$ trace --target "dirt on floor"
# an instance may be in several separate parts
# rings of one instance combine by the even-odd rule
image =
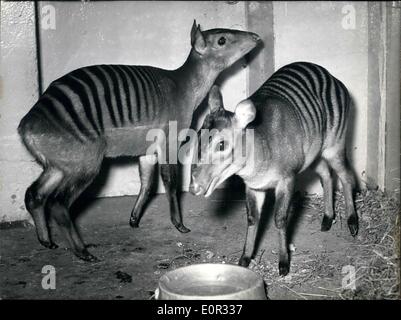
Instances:
[[[0,293],[1,299],[151,299],[158,284],[158,280],[165,272],[184,265],[207,262],[237,263],[242,251],[246,229],[245,203],[243,194],[218,190],[208,199],[183,193],[184,224],[193,231],[186,234],[179,233],[170,223],[167,199],[164,195],[157,195],[149,204],[139,228],[133,229],[129,226],[128,221],[135,197],[108,198],[93,200],[81,200],[74,210],[81,235],[90,247],[90,251],[101,260],[95,264],[79,260],[67,249],[65,241],[57,232],[57,227],[52,228],[55,241],[60,247],[52,251],[40,246],[36,238],[34,226],[1,229]],[[344,214],[342,197],[336,194],[337,221],[329,232],[320,232],[320,225],[323,208],[321,199],[316,197],[295,200],[291,223],[291,269],[289,275],[281,278],[278,274],[278,252],[277,233],[270,217],[271,205],[267,205],[264,226],[265,232],[260,238],[259,249],[250,267],[265,279],[268,299],[399,299],[399,259],[397,245],[396,222],[399,229],[399,208],[398,203],[379,192],[366,191],[356,196],[356,205],[360,218],[360,231],[356,239],[350,235]],[[42,268],[51,265],[56,273],[56,289],[42,289],[42,281],[47,272]],[[355,286],[349,281],[355,274]]]

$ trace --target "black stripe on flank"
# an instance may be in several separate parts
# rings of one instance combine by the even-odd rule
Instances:
[[[109,83],[105,75],[102,70],[98,66],[94,66],[94,67],[90,69],[90,72],[96,76],[99,80],[103,86],[104,90],[104,95],[105,101],[110,118],[114,127],[118,127],[117,122],[114,112],[112,103],[112,99],[111,94],[112,96],[112,91],[109,85]]]
[[[309,66],[311,74],[314,74],[317,78],[318,80],[316,88],[316,94],[321,100],[321,102],[323,102],[322,97],[322,95],[324,88],[323,89],[324,84],[324,79],[323,74],[320,68],[315,65],[311,64],[307,67],[303,65],[301,66],[307,68],[308,68]]]
[[[71,99],[66,92],[65,92],[57,85],[58,86],[53,86],[51,91],[49,92],[50,96],[54,98],[62,105],[63,105],[64,109],[68,114],[80,133],[85,137],[91,138],[91,131],[82,123],[80,118],[78,114],[75,109],[75,107],[72,102]]]
[[[155,92],[156,92],[155,103],[156,109],[162,100],[163,102],[163,97],[162,92],[160,88],[159,81],[154,72],[156,70],[148,68],[148,72],[151,78]]]
[[[56,107],[52,99],[49,96],[43,95],[40,99],[40,106],[34,111],[41,115],[47,119],[50,124],[59,131],[65,134],[69,134],[73,136],[79,140],[79,141],[84,142],[84,141],[80,135],[76,133],[76,132],[72,126],[67,124],[65,116],[61,115],[59,111]]]
[[[77,70],[75,76],[80,79],[88,85],[92,95],[95,105],[97,116],[98,122],[101,132],[104,132],[104,126],[103,117],[102,106],[100,100],[100,94],[99,92],[96,84],[92,77],[97,77],[85,68],[84,68],[82,69]]]
[[[305,108],[310,115],[315,126],[321,132],[322,127],[321,124],[321,117],[320,110],[315,107],[316,103],[316,99],[315,99],[313,94],[307,84],[307,82],[294,71],[289,69],[287,69],[285,74],[280,75],[284,78],[292,82],[294,88],[296,88],[300,91],[296,93],[300,96]],[[289,78],[290,74],[293,77]]]
[[[149,74],[148,68],[142,67],[141,67],[137,69],[141,75],[146,83],[145,92],[145,94],[147,98],[147,113],[148,113],[147,117],[149,120],[154,119],[154,111],[155,101],[154,84]]]
[[[95,132],[99,135],[101,134],[93,115],[91,107],[91,103],[85,85],[80,82],[81,80],[77,79],[72,76],[67,76],[63,78],[63,84],[67,85],[72,92],[78,97],[86,116],[92,127]]]
[[[76,112],[75,108],[67,94],[62,90],[59,87],[60,84],[56,84],[47,90],[47,94],[48,94],[50,98],[54,99],[53,104],[55,109],[57,108],[57,104],[62,107],[65,112],[63,123],[70,123],[71,133],[78,137],[82,141],[84,141],[84,138],[91,138],[91,132],[82,124],[78,114]],[[70,120],[71,121],[67,121],[67,113]],[[62,110],[58,110],[59,112]]]
[[[298,103],[295,98],[294,100],[293,92],[289,92],[287,83],[284,85],[277,82],[277,78],[275,78],[273,82],[269,83],[269,85],[266,89],[270,90],[271,89],[277,94],[278,94],[283,98],[289,102],[297,111],[297,112],[302,117],[304,122],[306,123],[306,119],[304,113],[299,108]]]
[[[316,94],[317,92],[315,80],[312,76],[312,72],[306,66],[297,64],[295,64],[291,66],[291,70],[292,69],[299,72],[301,74],[306,77],[308,81],[311,85],[313,94],[316,100]]]
[[[341,124],[340,128],[339,137],[341,137],[344,133],[346,129],[347,120],[348,120],[349,113],[348,108],[349,110],[350,97],[347,89],[341,81],[337,80],[336,79],[336,84],[340,87],[338,88],[339,92],[338,95],[336,90],[336,96],[337,98],[340,94],[341,104],[338,109],[342,110],[340,120],[341,118]]]
[[[323,116],[326,115],[321,113],[323,113],[321,105],[321,101],[319,99],[318,100],[315,80],[312,75],[312,72],[308,69],[296,64],[293,64],[289,70],[292,73],[303,79],[306,83],[310,85],[309,87],[308,85],[309,93],[311,94],[311,98],[314,102],[314,106],[316,106],[315,112],[317,113],[320,120],[323,125]]]
[[[131,92],[130,87],[128,81],[128,77],[126,73],[121,67],[120,65],[114,65],[115,69],[114,70],[118,75],[122,81],[125,94],[125,98],[126,104],[125,108],[127,109],[129,122],[131,123],[133,122],[132,117],[132,109],[131,96]]]
[[[332,103],[335,105],[337,112],[337,117],[336,122],[337,126],[336,131],[336,135],[340,134],[341,130],[341,126],[343,115],[343,105],[344,101],[342,93],[336,80],[334,79],[333,78],[334,91],[334,95],[333,100],[336,100]]]
[[[116,99],[117,108],[121,125],[124,125],[125,120],[124,117],[123,108],[124,108],[121,95],[120,86],[120,81],[118,77],[114,71],[115,67],[114,66],[106,65],[101,66],[105,69],[110,77],[113,84],[113,95]]]
[[[333,107],[334,104],[333,103],[331,95],[332,86],[334,85],[333,83],[333,79],[329,76],[326,77],[327,81],[327,87],[325,88],[324,101],[325,102],[324,104],[329,113],[328,118],[330,126],[330,128],[333,128],[335,120],[335,113]]]
[[[330,110],[331,106],[326,101],[327,88],[328,86],[327,76],[331,77],[331,75],[327,73],[327,71],[322,68],[315,65],[311,65],[311,67],[314,71],[314,73],[317,77],[319,81],[320,86],[319,88],[320,90],[316,93],[319,95],[322,106],[322,109],[324,113],[326,120],[325,122],[326,126],[326,131],[327,129],[327,124],[331,123],[332,121],[332,110]]]
[[[141,103],[140,108],[141,106],[140,112],[141,110],[141,119],[144,120],[148,119],[149,117],[148,102],[148,98],[146,93],[147,89],[147,84],[145,79],[140,71],[139,72],[140,67],[132,67],[133,72],[135,73],[140,84],[142,90],[140,91]]]
[[[306,64],[302,63],[303,64],[298,64],[291,66],[295,69],[299,69],[299,71],[303,73],[309,80],[312,85],[313,89],[314,96],[321,113],[320,113],[322,117],[322,126],[324,133],[327,129],[327,113],[322,100],[320,92],[320,86],[321,82],[319,83],[320,74],[317,74],[316,71],[309,68],[310,64]]]
[[[118,94],[117,96],[116,89],[118,92],[118,83],[116,83],[109,71],[106,67],[108,66],[106,65],[98,65],[99,70],[104,74],[108,84],[110,88],[111,106],[117,122],[117,127],[121,127],[121,122],[117,121],[121,118],[119,116],[120,112],[119,108],[120,108],[119,104],[117,100]]]
[[[296,114],[305,134],[307,133],[305,126],[306,122],[307,123],[306,119],[304,115],[300,110],[297,105],[298,105],[292,96],[288,95],[288,92],[278,84],[276,83],[269,83],[269,86],[266,87],[266,92],[270,92],[287,101],[291,104],[296,111],[295,114]]]
[[[346,96],[346,101],[345,103],[346,107],[343,117],[342,122],[341,133],[340,131],[341,136],[345,134],[347,130],[348,125],[349,113],[350,104],[352,103],[350,96],[347,93]]]
[[[140,115],[141,111],[141,104],[140,93],[142,89],[139,85],[137,78],[137,77],[133,72],[131,67],[126,65],[122,65],[127,72],[127,74],[133,87],[134,87],[135,97],[136,104],[135,105],[135,113],[133,113],[134,117],[134,121],[138,121],[138,123],[141,119]]]
[[[314,120],[312,115],[311,112],[306,105],[306,103],[301,94],[297,91],[298,87],[294,82],[287,79],[283,79],[282,77],[278,78],[274,78],[275,82],[292,97],[295,102],[294,108],[295,106],[297,109],[302,115],[305,119],[306,123],[310,129],[314,128],[315,126]],[[305,113],[307,113],[307,116],[304,116]],[[299,101],[299,103],[298,104],[297,97]]]
[[[132,123],[139,120],[136,114],[134,115],[133,109],[137,110],[137,107],[139,104],[138,88],[136,82],[133,80],[129,71],[127,68],[123,68],[126,66],[120,65],[119,66],[120,70],[123,72],[126,78],[130,94],[130,98],[129,115],[131,123]]]
[[[133,86],[135,95],[135,106],[132,107],[135,108],[135,112],[132,113],[134,118],[134,121],[139,121],[141,120],[140,115],[141,117],[141,97],[140,92],[142,89],[139,84],[139,82],[136,75],[129,66],[124,66],[126,67],[125,69],[126,71],[131,84]]]
[[[294,102],[291,102],[289,98],[285,96],[279,91],[275,88],[271,87],[267,88],[266,89],[266,94],[273,97],[275,96],[280,98],[286,101],[292,106],[294,105]],[[296,116],[299,123],[300,124],[303,131],[303,134],[306,135],[305,120],[305,119],[298,111],[296,107],[294,107],[294,113]]]

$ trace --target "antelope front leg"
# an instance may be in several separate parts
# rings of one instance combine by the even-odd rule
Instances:
[[[278,230],[279,240],[279,274],[282,276],[288,275],[290,267],[288,250],[287,239],[287,220],[290,203],[293,194],[294,184],[294,177],[281,180],[278,184],[275,190],[275,198],[274,213],[275,225]]]
[[[246,267],[248,266],[250,262],[254,252],[255,242],[260,218],[262,211],[262,209],[266,195],[265,191],[259,191],[253,190],[247,187],[246,190],[246,201],[247,219],[248,229],[247,227],[246,239],[242,255],[239,261],[239,265]]]
[[[176,229],[182,233],[187,233],[191,230],[184,226],[183,221],[180,205],[178,197],[178,176],[177,178],[178,172],[178,164],[163,164],[160,166],[161,170],[161,175],[165,188],[167,197],[169,202],[170,210],[170,214],[171,220]]]
[[[144,212],[145,205],[146,205],[150,197],[150,193],[152,188],[154,184],[154,177],[156,166],[156,161],[157,159],[155,155],[148,155],[139,157],[139,173],[141,185],[139,194],[132,210],[129,223],[132,228],[139,228],[139,223]]]

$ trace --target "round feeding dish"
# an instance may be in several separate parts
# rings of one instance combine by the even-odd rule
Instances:
[[[169,272],[162,276],[159,281],[159,285],[156,296],[157,300],[253,300],[267,300],[263,279],[254,272],[246,268],[235,265],[223,264],[196,264],[179,268]]]

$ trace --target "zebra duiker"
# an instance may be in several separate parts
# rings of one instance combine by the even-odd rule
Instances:
[[[35,222],[38,239],[43,246],[50,248],[57,248],[49,235],[45,210],[52,215],[68,240],[76,256],[84,260],[92,261],[97,259],[89,253],[70,219],[69,208],[74,201],[96,177],[104,157],[134,156],[139,158],[141,189],[131,214],[130,223],[131,227],[137,227],[154,180],[156,154],[147,155],[146,151],[151,142],[146,142],[146,134],[150,129],[157,128],[164,131],[168,137],[168,125],[170,121],[177,121],[178,130],[189,128],[194,110],[207,94],[215,80],[220,73],[255,47],[261,40],[255,33],[226,29],[214,29],[201,31],[194,20],[191,32],[191,50],[185,63],[176,70],[166,70],[149,66],[109,65],[97,65],[80,68],[71,72],[52,82],[33,107],[21,121],[18,130],[26,147],[45,170],[40,176],[26,191],[25,203]],[[177,172],[177,164],[160,164],[162,176],[170,206],[171,221],[180,232],[190,231],[183,224],[177,196],[176,176]]]
[[[356,236],[358,229],[358,217],[355,211],[353,200],[354,175],[347,165],[345,145],[347,123],[349,118],[350,97],[345,86],[322,67],[311,63],[297,62],[285,66],[278,70],[251,96],[237,105],[234,113],[225,110],[218,87],[214,86],[209,95],[209,105],[211,112],[205,119],[199,135],[198,151],[201,160],[192,165],[191,193],[210,195],[216,187],[233,174],[240,176],[246,185],[246,202],[248,225],[246,240],[239,264],[247,267],[254,253],[255,239],[259,220],[267,189],[275,189],[274,220],[279,233],[279,274],[285,276],[289,271],[289,261],[286,230],[288,210],[293,192],[295,176],[309,167],[314,168],[320,177],[323,186],[325,201],[325,212],[321,227],[322,232],[330,229],[334,220],[333,201],[333,187],[329,165],[339,177],[342,183],[348,217],[348,225],[352,236]],[[202,129],[215,130],[209,142],[202,142]],[[247,130],[254,130],[253,143],[241,143]],[[234,156],[242,152],[237,150],[245,144],[246,156]],[[212,158],[212,163],[203,160]]]

